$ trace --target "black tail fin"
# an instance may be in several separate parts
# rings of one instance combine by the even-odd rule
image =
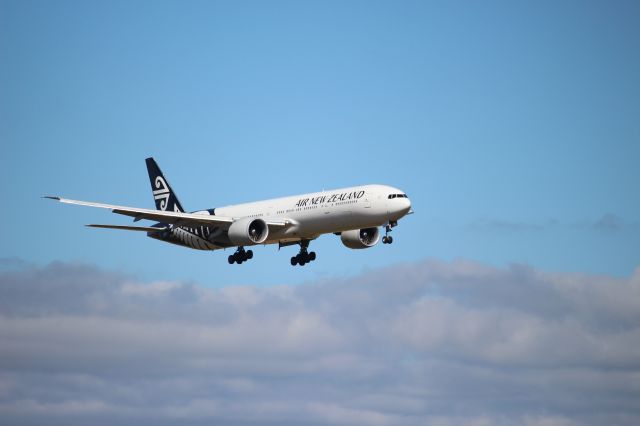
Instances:
[[[146,164],[157,210],[180,212],[184,212],[183,208],[162,172],[153,158],[151,157],[146,159]]]

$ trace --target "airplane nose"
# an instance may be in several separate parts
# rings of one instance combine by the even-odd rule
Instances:
[[[411,201],[407,198],[396,198],[392,208],[394,220],[401,218],[407,214],[411,211]]]
[[[408,198],[404,198],[400,200],[402,201],[401,209],[401,212],[403,216],[407,214],[411,209],[411,203],[409,199]]]

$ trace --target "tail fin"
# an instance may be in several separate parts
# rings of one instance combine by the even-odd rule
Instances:
[[[184,212],[183,208],[168,182],[162,173],[162,172],[153,158],[150,157],[146,159],[146,163],[155,203],[158,210],[180,212]]]

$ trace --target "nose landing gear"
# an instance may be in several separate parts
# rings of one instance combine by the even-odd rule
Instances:
[[[382,241],[383,244],[392,244],[393,242],[393,237],[389,235],[388,235],[392,230],[393,227],[397,226],[397,221],[391,221],[386,225],[385,226],[385,236],[383,236]]]
[[[309,263],[316,260],[316,253],[312,251],[313,252],[308,252],[309,240],[302,240],[300,243],[300,251],[297,256],[291,257],[291,265],[294,266],[298,265],[303,266],[307,263]]]
[[[253,258],[253,251],[251,250],[247,250],[245,251],[244,247],[238,247],[237,251],[232,255],[231,254],[228,258],[228,263],[231,264],[235,263],[240,264],[244,262]]]

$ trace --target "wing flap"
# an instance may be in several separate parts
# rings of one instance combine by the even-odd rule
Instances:
[[[113,229],[133,231],[148,232],[154,232],[161,231],[165,228],[152,227],[134,226],[119,225],[97,224],[88,224],[84,226],[96,228]]]

